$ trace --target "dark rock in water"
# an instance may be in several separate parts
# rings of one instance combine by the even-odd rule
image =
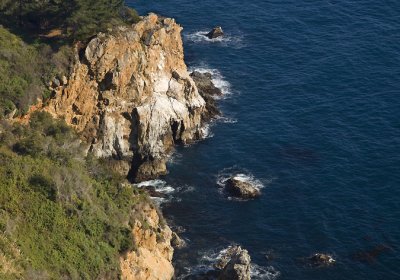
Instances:
[[[218,277],[219,280],[250,280],[250,267],[251,259],[248,251],[243,249],[239,246],[235,246],[228,249],[227,251],[215,265],[215,268],[221,270]]]
[[[154,186],[146,186],[142,188],[145,189],[151,198],[152,197],[165,198],[168,196],[156,190]]]
[[[222,91],[218,88],[216,87],[212,81],[212,74],[207,72],[206,73],[202,73],[197,71],[193,71],[190,75],[195,82],[197,87],[198,87],[200,92],[201,90],[204,94],[213,96],[218,95],[218,96],[222,95]]]
[[[212,79],[212,75],[209,73],[202,73],[197,71],[193,71],[190,75],[194,81],[198,89],[199,93],[203,98],[206,102],[206,107],[207,113],[202,116],[205,123],[209,121],[216,116],[220,115],[220,112],[218,108],[215,100],[215,96],[219,96],[222,95],[222,91],[213,84]]]
[[[336,262],[334,258],[330,255],[321,253],[317,253],[307,258],[307,261],[313,266],[327,266],[332,265]]]
[[[205,35],[210,39],[214,39],[220,37],[224,35],[222,28],[218,26],[218,27],[213,28],[210,32]]]
[[[177,235],[177,233],[173,232],[172,235],[171,244],[174,248],[178,249],[182,248],[186,246],[186,242]]]
[[[267,261],[271,261],[275,259],[277,257],[275,252],[274,250],[270,250],[266,252],[265,257],[267,260]]]
[[[252,183],[245,181],[238,177],[233,176],[226,181],[225,186],[227,192],[236,197],[247,199],[259,197],[261,194],[260,190],[255,186]]]
[[[170,228],[175,232],[178,234],[181,234],[187,231],[186,230],[183,226],[178,226],[170,225]],[[168,224],[170,224],[169,222]]]

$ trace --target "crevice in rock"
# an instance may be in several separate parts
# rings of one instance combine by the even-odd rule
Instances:
[[[113,80],[114,74],[111,72],[107,72],[109,73],[106,73],[102,81],[99,82],[98,86],[100,91],[115,90],[116,88],[117,87],[113,84]]]

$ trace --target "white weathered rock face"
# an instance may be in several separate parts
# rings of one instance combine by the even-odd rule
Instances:
[[[205,103],[188,72],[184,61],[180,26],[172,19],[159,17],[153,13],[137,24],[129,28],[121,27],[107,34],[100,34],[91,40],[87,46],[81,49],[77,48],[76,62],[66,84],[57,87],[55,95],[43,109],[57,117],[64,118],[66,122],[77,129],[90,145],[89,150],[99,157],[111,157],[132,162],[131,176],[138,181],[153,178],[166,172],[165,162],[175,143],[179,142],[186,143],[202,137],[201,125],[202,115],[206,113]]]

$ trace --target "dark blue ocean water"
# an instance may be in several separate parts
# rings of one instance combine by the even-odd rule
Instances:
[[[170,174],[164,179],[176,190],[172,201],[164,204],[164,212],[168,220],[186,228],[182,236],[190,242],[187,248],[176,252],[175,257],[178,278],[201,269],[215,253],[230,244],[237,243],[248,249],[254,262],[264,268],[271,267],[280,272],[279,279],[400,279],[400,5],[400,1],[354,0],[300,0],[270,1],[206,0],[198,1],[168,0],[140,0],[128,2],[142,14],[152,11],[175,18],[183,27],[186,61],[191,68],[206,68],[218,71],[225,83],[226,98],[219,102],[226,119],[218,121],[211,126],[213,136],[195,145],[179,148],[170,165]],[[228,199],[216,186],[219,175],[237,170],[253,176],[263,183],[263,196],[258,200],[242,202]],[[298,260],[316,252],[325,252],[335,255],[338,264],[328,268],[311,268]],[[228,35],[224,40],[213,42],[202,39],[198,32],[207,30],[216,25],[221,25]],[[354,256],[372,250],[381,244],[391,248],[366,262]],[[272,253],[274,258],[268,261],[265,255]]]

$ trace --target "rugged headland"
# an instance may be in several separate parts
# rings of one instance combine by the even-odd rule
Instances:
[[[166,161],[175,143],[189,143],[202,138],[203,134],[202,130],[203,120],[209,115],[204,98],[200,95],[195,83],[188,73],[184,58],[181,35],[182,28],[172,19],[150,14],[132,27],[120,27],[98,35],[91,40],[87,46],[76,45],[75,61],[70,76],[52,84],[54,92],[53,97],[44,104],[42,109],[57,118],[62,118],[80,133],[88,145],[88,151],[99,157],[116,159],[120,171],[136,181],[152,179],[167,172]]]
[[[108,158],[118,172],[137,182],[155,178],[166,173],[166,161],[173,150],[175,144],[183,144],[202,139],[204,124],[219,113],[212,96],[222,93],[211,83],[211,76],[195,72],[190,75],[185,64],[181,35],[182,28],[172,19],[150,14],[130,27],[116,27],[92,38],[87,45],[75,44],[74,59],[69,76],[54,78],[49,86],[52,91],[52,97],[40,104],[32,107],[29,114],[21,120],[26,120],[37,111],[49,112],[54,118],[63,120],[79,134],[86,148],[86,152],[99,158]],[[131,280],[150,279],[168,280],[175,274],[172,264],[173,249],[171,245],[172,232],[151,203],[147,202],[136,206],[134,210],[136,219],[133,224],[132,231],[134,250],[124,253],[120,259],[122,278]]]

